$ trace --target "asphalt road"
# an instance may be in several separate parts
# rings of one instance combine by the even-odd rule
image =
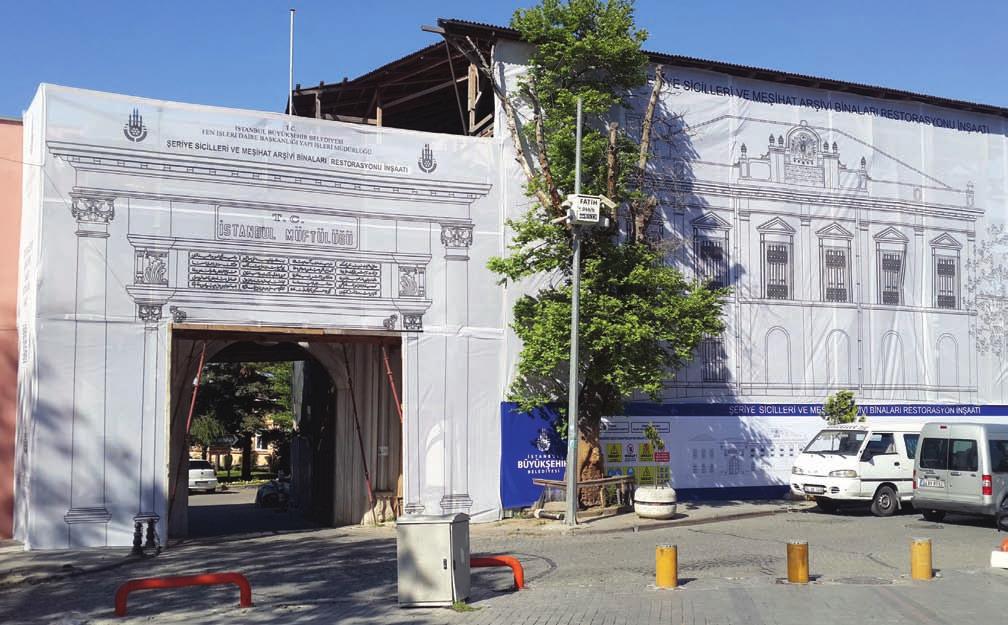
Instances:
[[[291,509],[285,510],[258,507],[254,504],[257,487],[242,487],[211,493],[189,493],[189,534],[191,538],[226,536],[228,535],[284,532],[319,528],[318,524],[305,519],[298,510]]]

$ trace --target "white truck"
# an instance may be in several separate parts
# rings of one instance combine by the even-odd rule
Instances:
[[[791,490],[793,494],[813,498],[823,512],[834,512],[841,505],[863,503],[870,503],[871,512],[877,516],[890,516],[896,513],[903,503],[909,503],[913,495],[913,474],[915,453],[923,423],[876,424],[863,423],[829,426],[820,431],[796,459],[792,467]]]

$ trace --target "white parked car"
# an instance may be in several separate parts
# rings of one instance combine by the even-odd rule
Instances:
[[[217,489],[219,485],[213,465],[205,460],[189,459],[188,486],[189,492],[195,492],[200,491],[213,493]]]
[[[909,504],[913,495],[913,480],[914,458],[922,424],[879,425],[864,423],[826,427],[816,436],[796,459],[792,468],[791,490],[795,495],[813,497],[822,511],[834,512],[840,504],[855,503],[870,503],[871,512],[877,516],[891,516],[904,504]]]

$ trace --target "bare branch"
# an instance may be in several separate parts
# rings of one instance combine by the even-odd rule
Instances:
[[[638,159],[638,190],[643,193],[645,185],[646,169],[650,154],[651,132],[659,94],[663,85],[663,65],[658,65],[655,69],[655,76],[642,125],[641,140]],[[653,195],[644,199],[631,203],[631,238],[636,242],[641,243],[645,242],[646,228],[652,217],[657,205],[657,200]]]
[[[498,82],[491,66],[471,38],[466,35],[465,40],[468,44],[468,49],[453,38],[446,35],[445,40],[452,44],[459,51],[487,77],[494,91],[504,110],[506,123],[516,152],[516,161],[520,165],[529,185],[535,184],[535,173],[518,131],[519,127],[518,117],[513,104],[502,86]],[[554,205],[551,196],[541,189],[537,189],[534,194],[542,206],[548,210],[558,210],[559,205]]]
[[[615,122],[611,122],[608,127],[607,170],[607,196],[615,200],[616,196],[617,166],[618,168],[617,153],[617,138],[618,124]]]
[[[642,125],[642,130],[638,164],[640,180],[643,180],[650,151],[651,132],[654,114],[657,107],[658,96],[662,88],[663,82],[663,65],[658,65],[655,69],[655,77]]]
[[[539,164],[547,191],[552,201],[551,211],[559,216],[562,212],[561,206],[562,200],[553,178],[546,150],[542,112],[538,98],[529,89],[526,94],[533,106],[534,123],[536,150]]]

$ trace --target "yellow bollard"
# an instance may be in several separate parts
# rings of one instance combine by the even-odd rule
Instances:
[[[932,547],[931,540],[927,538],[913,538],[911,545],[911,578],[914,580],[930,580],[933,578],[932,555]]]
[[[787,564],[788,582],[798,584],[807,584],[809,580],[808,549],[808,543],[804,541],[792,541],[787,544]]]
[[[659,588],[676,588],[678,584],[677,559],[677,545],[661,545],[656,548],[656,586]]]

